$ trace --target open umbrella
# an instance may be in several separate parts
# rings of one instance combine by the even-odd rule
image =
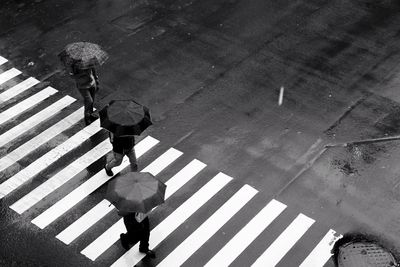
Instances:
[[[147,172],[130,172],[117,177],[110,181],[107,188],[106,199],[110,201],[121,213],[139,212],[146,213],[150,211],[151,209],[164,202],[166,185]]]
[[[139,135],[148,127],[152,124],[149,109],[133,100],[113,100],[99,112],[100,116],[100,126],[108,130],[117,136],[126,136]]]
[[[87,42],[78,42],[72,43],[67,45],[62,52],[58,55],[61,61],[67,66],[71,66],[73,65],[81,69],[86,69],[94,67],[101,65],[108,59],[108,55],[99,45]]]

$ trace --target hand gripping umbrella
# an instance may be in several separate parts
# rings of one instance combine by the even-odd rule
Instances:
[[[133,100],[113,100],[105,107],[99,112],[100,116],[100,126],[108,130],[117,136],[126,136],[139,135],[148,127],[152,124],[149,109]]]
[[[87,42],[78,42],[72,43],[67,45],[62,52],[58,55],[60,59],[66,66],[70,67],[74,65],[78,68],[82,69],[86,69],[94,67],[101,65],[108,59],[108,55],[99,45]]]
[[[164,202],[166,185],[147,172],[130,172],[117,177],[110,181],[107,188],[106,199],[110,201],[119,211],[121,213],[125,213],[138,212],[147,213],[153,208]]]

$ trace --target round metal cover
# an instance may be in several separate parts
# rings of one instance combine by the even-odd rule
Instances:
[[[398,266],[395,259],[392,254],[380,246],[374,243],[368,242],[354,242],[344,245],[339,248],[338,261],[338,265],[341,267],[387,267]]]

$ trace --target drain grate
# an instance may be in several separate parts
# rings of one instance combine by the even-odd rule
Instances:
[[[391,253],[380,246],[374,243],[370,242],[353,242],[344,245],[339,248],[338,259],[338,263],[340,267],[386,267],[399,266]]]

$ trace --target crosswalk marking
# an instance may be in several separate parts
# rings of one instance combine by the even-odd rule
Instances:
[[[222,173],[219,173],[214,177],[210,181],[197,191],[166,218],[151,231],[149,243],[151,249],[157,246],[182,224],[201,207],[220,191],[223,187],[231,181],[233,178]],[[116,261],[112,265],[111,267],[129,267],[133,266],[143,259],[145,255],[138,251],[139,244],[136,244]],[[125,231],[125,227],[123,227],[120,233]]]
[[[76,101],[73,97],[66,96],[61,99],[24,121],[6,132],[0,135],[0,147],[10,142],[18,137],[24,133],[30,130],[44,121],[54,116],[75,101]]]
[[[326,263],[331,257],[332,256],[331,251],[336,241],[340,239],[343,235],[337,235],[335,231],[331,229],[330,229],[324,237],[302,263],[299,267],[323,267]]]
[[[204,266],[208,267],[219,266],[221,267],[230,265],[246,248],[261,232],[265,230],[268,225],[276,219],[286,207],[286,205],[274,199],[266,205],[256,216],[252,218],[250,222],[245,225],[227,244]]]
[[[67,129],[75,124],[79,122],[82,117],[83,111],[83,107],[61,120],[36,136],[9,153],[0,159],[0,172],[4,170],[36,149]]]
[[[7,101],[18,95],[39,83],[39,82],[37,79],[30,77],[12,87],[0,94],[0,103]]]
[[[32,220],[32,223],[43,229],[78,203],[101,186],[113,177],[107,176],[103,169],[89,179],[71,192],[66,196]],[[159,141],[149,136],[135,145],[135,150],[137,158],[139,158],[146,152],[156,145]],[[129,159],[125,158],[120,166],[114,168],[118,171],[118,172],[128,165],[128,160]]]
[[[254,267],[263,267],[276,266],[283,257],[311,226],[315,221],[308,217],[303,214],[299,214],[296,218],[280,235],[267,249],[251,266]]]
[[[13,68],[1,73],[0,74],[0,85],[4,83],[21,74],[21,71],[18,70],[14,68]]]
[[[16,174],[11,177],[0,185],[0,199],[13,191],[32,178],[40,172],[52,164],[59,159],[68,152],[79,146],[81,144],[91,136],[102,129],[95,123],[99,124],[96,122],[86,127],[64,142],[51,150],[29,165]]]
[[[179,157],[183,154],[183,153],[173,148],[170,148],[169,150],[164,153],[146,167],[140,172],[148,172],[155,176],[173,162]]]
[[[57,90],[51,87],[48,87],[35,94],[4,111],[0,113],[0,125],[13,118],[19,115],[29,109],[33,107],[57,92]]]
[[[36,188],[26,195],[10,206],[10,208],[20,214],[24,212],[33,206],[38,202],[55,190],[70,180],[80,172],[111,150],[111,146],[109,140],[105,140],[82,156],[78,158],[73,162]]]
[[[117,241],[121,232],[126,230],[121,219],[112,226],[101,235],[84,249],[80,252],[89,258],[89,259],[94,260],[99,256]],[[183,154],[179,151],[173,148],[171,148],[155,160],[142,170],[141,172],[148,172],[152,174],[152,175],[156,175],[179,157]]]
[[[110,202],[106,200],[102,200],[101,202],[91,209],[77,220],[61,232],[55,237],[63,242],[68,245],[92,226],[110,212],[115,208]]]
[[[5,58],[1,56],[0,57],[0,65],[1,65],[7,62],[8,60]]]
[[[165,194],[165,199],[167,199],[183,186],[185,184],[189,181],[197,174],[203,169],[206,167],[206,164],[196,159],[194,159],[187,165],[167,181],[166,184],[167,186]]]
[[[56,237],[62,241],[66,244],[69,244],[77,238],[98,221],[110,212],[115,207],[106,200],[103,200],[89,211],[64,230],[58,235]],[[166,187],[165,199],[166,199],[175,192],[198,173],[207,165],[195,159],[192,161],[176,174],[166,182],[167,188]]]
[[[195,231],[176,248],[160,263],[156,266],[164,267],[175,266],[179,266],[183,263],[195,252],[210,238],[243,207],[247,202],[251,200],[258,191],[250,186],[249,185],[245,185],[237,192],[214,213]]]

